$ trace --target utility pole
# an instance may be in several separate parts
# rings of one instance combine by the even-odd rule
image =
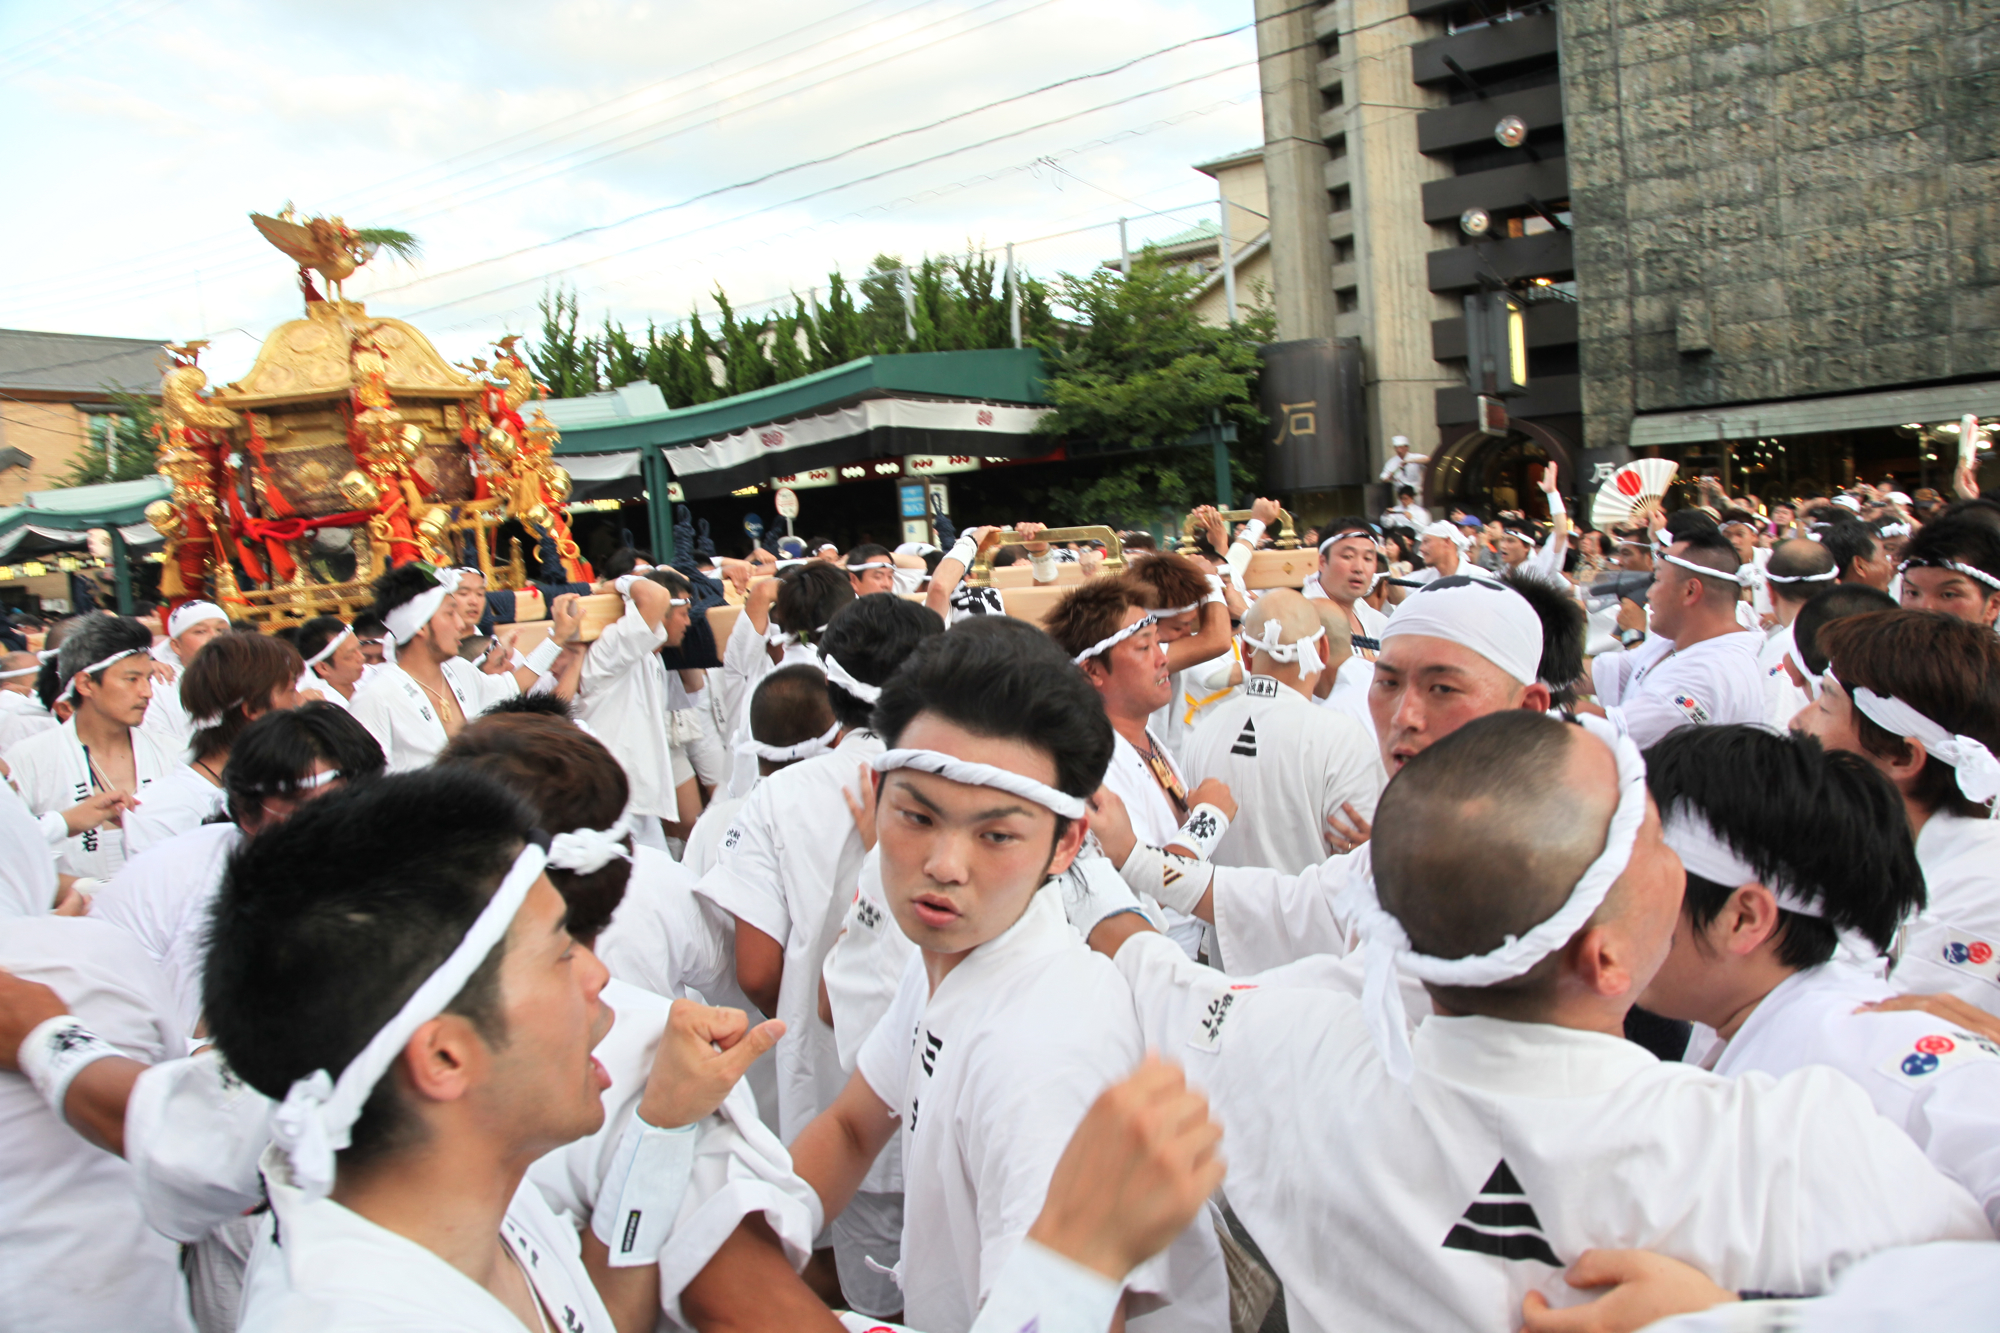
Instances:
[[[1022,346],[1022,335],[1019,282],[1015,266],[1014,245],[1010,241],[1006,247],[1006,268],[1010,313],[1010,329],[1013,346],[1018,349]]]
[[[906,266],[898,271],[899,281],[905,308],[905,318],[906,340],[914,342],[914,291],[911,270]]]
[[[1129,278],[1131,270],[1131,261],[1127,235],[1127,218],[1121,217],[1118,221],[1120,253],[1120,270],[1122,275]]]
[[[1219,241],[1227,322],[1233,327],[1238,321],[1238,313],[1232,241],[1230,234],[1230,219],[1229,204],[1218,178],[1219,205],[1221,218]]]

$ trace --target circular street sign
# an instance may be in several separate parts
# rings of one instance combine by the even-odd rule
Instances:
[[[799,512],[799,503],[795,493],[790,487],[781,487],[775,492],[774,505],[777,513],[781,518],[796,519]]]

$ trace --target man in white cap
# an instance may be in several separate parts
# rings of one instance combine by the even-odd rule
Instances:
[[[1768,707],[1764,673],[1759,664],[1762,636],[1746,631],[1737,614],[1744,579],[1734,549],[1716,528],[1691,526],[1658,556],[1648,594],[1649,625],[1641,643],[1630,652],[1601,654],[1592,662],[1592,675],[1600,710],[1643,747],[1681,726],[1764,721]]]
[[[1497,582],[1462,577],[1435,582],[1413,594],[1384,629],[1368,700],[1382,764],[1391,777],[1419,753],[1475,718],[1509,709],[1543,713],[1550,708],[1550,689],[1539,678],[1544,642],[1543,623],[1524,596]],[[1367,822],[1328,825],[1333,856],[1295,876],[1271,868],[1222,866],[1191,856],[1178,856],[1135,832],[1138,826],[1108,806],[1094,817],[1093,826],[1107,855],[1137,893],[1214,924],[1221,967],[1236,974],[1260,971],[1316,954],[1344,955],[1351,948],[1351,926],[1338,898],[1352,875],[1366,869]]]
[[[1268,867],[1296,875],[1329,856],[1326,819],[1348,809],[1368,819],[1385,778],[1372,736],[1352,717],[1317,705],[1312,692],[1325,664],[1327,636],[1319,615],[1305,597],[1290,589],[1273,589],[1258,600],[1242,620],[1246,673],[1241,691],[1208,709],[1188,739],[1185,768],[1197,784],[1213,778],[1228,787],[1238,811],[1194,848],[1219,865]]]
[[[1432,459],[1426,455],[1415,455],[1410,452],[1410,441],[1406,436],[1398,434],[1391,437],[1392,452],[1379,474],[1379,480],[1399,488],[1408,487],[1420,492],[1423,484],[1424,469]]]
[[[1757,1071],[1776,1076],[1810,1065],[1829,1065],[1852,1077],[1884,1116],[1903,1128],[1938,1169],[1967,1188],[1997,1226],[2000,1221],[2000,1065],[2000,1045],[1927,1013],[1872,1010],[1897,993],[1879,974],[1901,923],[1924,904],[1924,883],[1895,787],[1864,763],[1802,736],[1750,726],[1678,730],[1647,752],[1648,785],[1663,816],[1663,836],[1687,870],[1682,925],[1669,958],[1641,997],[1648,1012],[1697,1024],[1685,1058],[1729,1077]]]
[[[1447,520],[1439,520],[1424,527],[1420,532],[1419,551],[1425,565],[1408,576],[1413,582],[1428,583],[1436,580],[1463,576],[1491,581],[1493,576],[1469,559],[1473,541],[1464,528]]]
[[[192,736],[193,727],[179,699],[178,684],[180,673],[192,662],[202,646],[215,637],[229,631],[231,623],[225,611],[213,602],[193,600],[182,603],[167,616],[165,626],[166,638],[151,648],[151,656],[162,668],[156,677],[161,687],[155,690],[143,725],[155,741],[170,754],[178,757]]]
[[[831,1215],[843,1211],[873,1161],[899,1139],[906,1199],[900,1271],[906,1323],[927,1333],[966,1333],[1033,1222],[1064,1143],[1100,1091],[1142,1054],[1129,998],[1110,969],[1079,948],[1063,916],[1060,878],[1084,842],[1087,794],[1099,786],[1113,739],[1095,694],[1048,639],[1016,619],[988,618],[961,626],[923,646],[885,688],[876,715],[890,748],[872,761],[882,881],[897,923],[916,945],[891,1008],[862,1046],[857,1069],[831,1106],[793,1144],[794,1160]],[[1215,1330],[1227,1324],[1227,1286],[1213,1229],[1199,1220],[1165,1254],[1125,1281],[1126,1327]]]
[[[350,709],[381,745],[392,773],[427,765],[466,722],[495,702],[526,692],[566,654],[577,654],[574,604],[561,601],[550,609],[553,632],[529,654],[524,664],[501,674],[488,674],[459,657],[459,647],[470,632],[460,600],[453,596],[460,578],[457,570],[410,564],[391,569],[376,581],[374,613],[386,623],[393,657],[354,693]]]
[[[1663,840],[1636,747],[1595,719],[1589,729],[1515,711],[1473,721],[1410,761],[1383,792],[1370,877],[1349,889],[1370,965],[1361,997],[1310,982],[1311,963],[1267,979],[1224,977],[1187,960],[1125,903],[1099,905],[1078,922],[1131,984],[1147,1042],[1187,1054],[1191,1079],[1209,1092],[1232,1145],[1229,1202],[1283,1284],[1294,1325],[1315,1328],[1514,1328],[1530,1292],[1555,1304],[1577,1304],[1563,1269],[1589,1247],[1652,1248],[1686,1259],[1730,1289],[1817,1294],[1853,1259],[1899,1244],[1992,1237],[1982,1211],[1839,1073],[1813,1067],[1776,1079],[1727,1080],[1687,1064],[1663,1063],[1621,1035],[1625,1015],[1667,958],[1681,913],[1682,866]],[[1410,1031],[1397,971],[1418,978],[1437,1011]]]
[[[4,755],[12,783],[41,822],[61,874],[93,881],[109,879],[125,862],[124,832],[116,822],[104,823],[177,765],[181,751],[165,749],[141,725],[154,694],[149,632],[136,620],[112,615],[83,617],[58,650],[58,676],[64,682],[59,700],[73,709],[67,722],[16,743]]]

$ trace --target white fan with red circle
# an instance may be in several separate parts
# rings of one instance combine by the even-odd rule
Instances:
[[[1678,469],[1677,462],[1655,458],[1643,458],[1622,466],[1605,481],[1594,499],[1591,512],[1592,524],[1601,531],[1609,531],[1617,527],[1643,525],[1661,505]]]

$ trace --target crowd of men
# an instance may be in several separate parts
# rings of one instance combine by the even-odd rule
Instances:
[[[0,671],[0,1305],[9,1328],[78,1329],[917,1330],[928,1332],[1987,1328],[2000,1284],[2000,505],[1973,496],[1924,510],[1871,490],[1770,508],[1706,487],[1628,529],[1580,531],[1548,469],[1535,517],[1431,521],[1414,503],[1424,461],[1400,443],[1383,476],[1408,488],[1389,525],[1343,516],[1306,535],[1318,564],[1301,589],[1266,578],[1281,511],[1260,499],[1245,524],[1197,509],[1187,550],[1052,544],[1036,524],[970,529],[947,548],[798,545],[736,559],[614,551],[589,589],[490,592],[479,570],[404,565],[381,576],[367,614],[260,630],[208,600],[181,601],[157,624],[99,612],[62,620]],[[1030,613],[994,583],[1043,588]]]

